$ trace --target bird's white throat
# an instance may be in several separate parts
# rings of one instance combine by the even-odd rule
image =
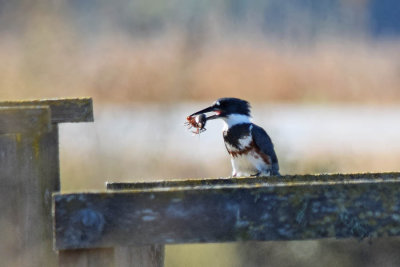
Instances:
[[[224,125],[223,129],[224,131],[237,124],[247,123],[251,123],[251,117],[246,115],[238,114],[231,114],[226,117],[222,117],[223,121],[224,121]]]

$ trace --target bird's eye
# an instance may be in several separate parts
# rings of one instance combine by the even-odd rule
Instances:
[[[216,106],[220,106],[220,102],[218,101],[216,101],[215,104]]]

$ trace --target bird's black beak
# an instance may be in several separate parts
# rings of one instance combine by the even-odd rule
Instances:
[[[199,111],[192,114],[189,116],[193,116],[210,112],[215,112],[216,114],[210,116],[205,118],[208,120],[216,119],[220,117],[222,112],[219,108],[214,105],[212,106],[211,106]]]

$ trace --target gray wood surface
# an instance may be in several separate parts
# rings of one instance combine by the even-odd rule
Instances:
[[[1,212],[0,223],[0,257],[2,261],[0,265],[5,266],[30,266],[34,267],[45,266],[57,266],[57,255],[52,249],[52,236],[51,193],[59,190],[58,133],[58,126],[50,124],[50,109],[41,107],[32,108],[10,109],[8,114],[4,108],[0,114],[0,121],[5,122],[4,117],[10,118],[10,114],[16,118],[21,118],[19,126],[15,125],[9,128],[13,132],[18,129],[22,133],[8,134],[0,133],[0,193],[1,197],[0,208]],[[32,132],[28,132],[23,127],[27,127]]]
[[[47,132],[51,130],[51,114],[50,110],[48,106],[41,106],[11,107],[0,107],[0,134],[21,133],[36,133]]]
[[[164,247],[159,245],[154,245],[150,246],[126,247],[105,248],[89,249],[66,250],[59,254],[59,267],[102,267],[100,266],[109,267],[159,267],[163,266],[164,258]]]
[[[69,99],[55,99],[33,100],[11,101],[6,101],[0,102],[0,107],[15,107],[38,106],[49,106],[51,110],[51,123],[72,122],[93,122],[93,104],[91,98],[71,98]]]
[[[400,177],[396,174],[370,174],[363,177],[344,179],[342,175],[338,175],[338,179],[333,175],[328,179],[321,179],[317,176],[309,175],[293,181],[287,181],[290,177],[262,183],[171,187],[162,187],[146,189],[66,194],[54,194],[56,249],[85,248],[155,244],[199,243],[208,242],[225,242],[247,240],[299,240],[331,237],[342,238],[362,238],[400,235]]]
[[[160,267],[164,266],[164,259],[165,251],[163,245],[150,245],[146,246],[119,247],[119,246],[115,247],[115,263],[117,267],[140,267],[144,266],[149,267]]]
[[[288,183],[301,181],[299,182],[326,181],[332,181],[336,182],[340,181],[349,180],[377,179],[388,180],[395,178],[400,177],[400,173],[396,172],[390,173],[371,173],[349,174],[329,174],[307,175],[289,175],[279,176],[257,177],[232,177],[210,178],[202,178],[180,179],[170,180],[148,181],[122,182],[114,182],[110,181],[105,184],[108,190],[123,190],[146,189],[169,187],[190,187],[194,188],[206,186],[237,185],[243,184],[244,185],[248,185],[264,183],[272,183],[281,182]]]
[[[0,217],[0,250],[1,266],[30,266],[35,267],[50,266],[58,266],[58,259],[57,254],[53,249],[53,223],[51,209],[52,201],[51,197],[52,193],[60,190],[59,167],[58,132],[58,122],[68,122],[93,121],[92,99],[79,99],[47,100],[0,102],[0,193],[2,197],[0,204],[0,209],[2,213]]]
[[[118,267],[114,261],[114,250],[111,248],[102,248],[98,249],[91,249],[75,250],[71,250],[63,251],[59,256],[59,267],[103,267],[101,266],[108,267]]]
[[[154,245],[134,246],[115,246],[114,249],[115,256],[114,257],[114,262],[116,266],[121,267],[140,267],[144,266],[149,267],[164,267],[165,250],[165,246],[161,245],[153,244]]]

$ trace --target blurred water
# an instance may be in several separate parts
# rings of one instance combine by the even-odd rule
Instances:
[[[166,106],[154,105],[145,105],[125,107],[115,106],[95,107],[95,123],[69,124],[61,124],[60,129],[60,143],[63,150],[72,153],[107,153],[135,158],[152,157],[167,158],[172,156],[179,160],[209,163],[227,156],[221,133],[222,121],[211,121],[206,125],[207,131],[198,136],[193,136],[183,125],[187,115],[206,106],[211,103],[187,103]],[[367,153],[395,153],[400,151],[400,107],[362,106],[340,105],[336,106],[274,105],[254,105],[252,112],[254,122],[267,130],[275,145],[278,155],[291,159],[299,159],[312,153],[321,152],[339,154],[354,153],[358,154]]]

